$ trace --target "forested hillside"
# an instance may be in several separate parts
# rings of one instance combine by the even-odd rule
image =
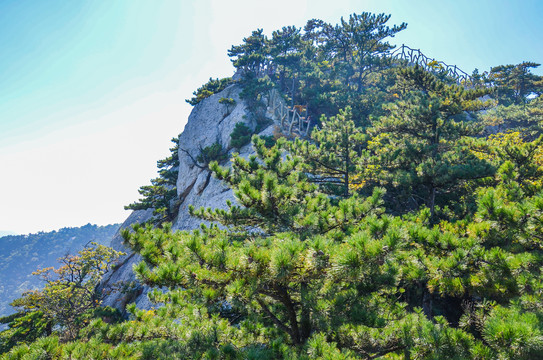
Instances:
[[[40,232],[35,234],[21,235],[12,235],[0,237],[0,315],[6,315],[14,311],[8,304],[20,296],[25,291],[43,287],[43,283],[38,277],[31,274],[38,269],[58,265],[57,259],[67,254],[74,254],[90,242],[96,242],[107,246],[118,228],[118,224],[102,226],[88,224],[77,228],[63,228],[57,231],[47,232]]]
[[[420,62],[393,56],[388,39],[406,28],[406,24],[388,25],[389,15],[354,14],[334,25],[317,19],[309,20],[304,28],[285,27],[267,36],[260,28],[228,51],[237,74],[232,78],[209,80],[187,101],[200,111],[200,104],[217,93],[226,118],[236,101],[223,95],[230,89],[240,89],[240,101],[246,103],[254,129],[240,122],[232,131],[230,146],[216,144],[200,148],[200,154],[191,156],[194,167],[208,167],[215,177],[232,189],[237,200],[220,209],[190,207],[190,214],[210,224],[188,231],[172,231],[175,206],[184,194],[173,194],[172,176],[178,164],[172,157],[158,163],[162,177],[141,189],[142,199],[128,207],[139,210],[156,207],[154,219],[122,231],[125,244],[144,260],[133,267],[142,284],[162,289],[148,294],[155,307],[147,310],[128,305],[129,319],[116,318],[108,308],[102,313],[91,307],[63,318],[56,317],[45,300],[59,287],[67,298],[77,288],[62,276],[44,292],[22,298],[8,330],[0,335],[0,343],[7,359],[37,358],[212,359],[543,359],[543,77],[533,74],[538,63],[507,64],[459,78],[439,61]],[[89,251],[78,265],[106,264],[116,253]],[[236,152],[251,142],[254,150],[251,156],[239,156]],[[250,136],[271,125],[274,135]],[[184,144],[171,150],[178,155]]]

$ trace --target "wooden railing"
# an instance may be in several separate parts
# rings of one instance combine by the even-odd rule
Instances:
[[[268,113],[272,119],[280,128],[283,133],[290,137],[296,136],[303,137],[307,137],[311,126],[311,121],[307,114],[307,107],[302,113],[306,112],[304,117],[296,108],[287,106],[277,90],[273,89],[268,92]]]
[[[406,61],[408,65],[418,65],[430,72],[439,73],[443,73],[455,79],[460,84],[470,84],[472,80],[471,76],[457,67],[456,65],[448,65],[442,61],[438,61],[425,55],[418,49],[413,49],[405,45],[403,45],[386,55],[394,59]]]

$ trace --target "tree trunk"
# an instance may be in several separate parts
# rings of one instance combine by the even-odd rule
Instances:
[[[289,295],[287,290],[283,287],[279,287],[278,292],[282,302],[286,309],[291,331],[290,332],[292,340],[294,344],[300,344],[301,342],[300,330],[298,325],[298,321],[295,307]]]
[[[427,289],[425,284],[423,284],[422,287],[423,293],[422,306],[423,312],[427,318],[431,320],[432,318],[432,310],[433,304],[432,297],[431,293]]]
[[[429,205],[430,209],[430,220],[433,224],[435,212],[435,200],[436,190],[435,186],[432,185],[432,187],[430,193]]]
[[[345,144],[345,175],[344,180],[345,178],[344,185],[344,197],[347,198],[349,197],[349,174],[350,160],[349,151],[350,151],[348,139]]]
[[[303,282],[301,284],[301,319],[300,323],[301,327],[301,341],[304,342],[309,338],[311,331],[311,325],[310,314],[307,296],[308,288],[307,283]]]

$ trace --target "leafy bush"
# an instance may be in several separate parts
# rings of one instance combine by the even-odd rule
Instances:
[[[251,129],[243,123],[239,122],[235,125],[235,127],[231,135],[230,146],[234,148],[239,149],[243,146],[249,143],[250,140],[253,133]]]

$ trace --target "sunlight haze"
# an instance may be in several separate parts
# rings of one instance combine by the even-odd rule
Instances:
[[[268,33],[289,24],[301,27],[312,17],[336,24],[342,16],[365,11],[392,14],[389,26],[406,22],[407,28],[390,41],[394,44],[405,44],[419,49],[428,56],[454,64],[470,74],[476,67],[482,72],[495,65],[519,63],[523,61],[543,62],[543,49],[539,43],[543,30],[543,3],[535,0],[521,2],[505,1],[292,1],[257,2],[253,1],[56,1],[0,1],[0,40],[3,45],[0,67],[0,231],[11,231],[21,234],[93,223],[101,225],[121,222],[130,214],[122,207],[138,199],[138,188],[156,176],[156,162],[169,154],[170,140],[182,131],[192,107],[184,101],[210,78],[233,76],[233,68],[226,51],[259,27]],[[534,73],[543,74],[539,67]]]

